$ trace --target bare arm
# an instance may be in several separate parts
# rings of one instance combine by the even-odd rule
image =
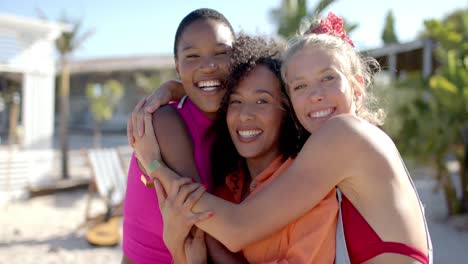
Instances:
[[[180,178],[177,184],[170,185],[172,188],[166,192],[157,180],[153,179],[156,193],[164,224],[163,229],[163,239],[173,258],[173,263],[181,264],[188,263],[202,263],[206,262],[206,248],[204,240],[204,234],[202,230],[198,232],[196,237],[192,231],[193,225],[199,216],[201,219],[209,217],[208,213],[196,215],[198,217],[192,217],[192,214],[184,214],[184,212],[189,211],[205,191],[199,184],[186,185],[192,181],[188,178]],[[184,216],[189,215],[189,217]]]
[[[175,171],[177,174],[192,178],[199,182],[200,178],[197,171],[193,155],[193,144],[187,128],[182,118],[177,111],[177,110],[170,106],[163,106],[154,113],[152,121],[155,135],[158,141],[162,159],[168,167]],[[154,148],[157,146],[148,146]]]
[[[288,224],[310,210],[322,200],[328,192],[344,179],[348,175],[354,173],[359,164],[355,164],[356,159],[350,162],[350,157],[357,156],[352,150],[356,149],[353,145],[360,143],[349,139],[356,132],[348,118],[339,117],[331,120],[312,136],[308,140],[301,152],[291,166],[278,178],[260,191],[250,199],[238,205],[226,201],[205,193],[193,209],[194,212],[209,211],[213,212],[213,218],[196,223],[197,226],[221,242],[232,251],[238,251],[247,245],[258,240]],[[169,169],[162,167],[152,174],[161,178],[161,183],[170,185],[171,178],[176,176]]]
[[[193,179],[198,182],[200,181],[193,156],[193,144],[187,128],[183,120],[175,108],[168,106],[163,106],[153,114],[153,125],[154,133],[158,140],[162,159],[168,167],[180,172],[179,174]],[[183,228],[180,226],[177,228],[171,228],[172,232],[170,237],[164,236],[164,240],[172,255],[175,263],[186,263],[185,248],[186,241],[190,226]],[[162,211],[164,219],[166,217],[166,213]],[[165,225],[164,229],[167,234],[167,228]],[[171,224],[175,223],[173,220]]]
[[[206,238],[205,238],[210,257],[211,257],[212,263],[217,264],[243,264],[248,263],[244,256],[241,252],[237,253],[234,253],[228,250],[223,244],[212,237],[206,233]]]
[[[159,139],[159,145],[154,142],[142,144],[142,142],[137,139],[135,143],[135,147],[146,152],[151,153],[156,149],[160,156],[167,166],[179,174],[199,181],[199,178],[193,157],[193,148],[191,139],[186,126],[176,109],[171,106],[163,106],[156,111],[153,115],[147,114],[145,116],[148,122],[152,123],[146,133],[150,134]],[[169,237],[164,237],[164,240],[174,259],[175,263],[185,263],[184,243],[190,229],[190,226],[186,228],[171,228],[176,231]],[[161,211],[163,218],[167,218],[167,213],[161,205],[162,200],[161,197],[166,197],[158,193]],[[137,151],[138,161],[144,164]]]
[[[191,137],[184,122],[176,110],[170,106],[163,106],[154,114],[150,125],[145,126],[145,135],[151,135],[153,139],[149,141],[141,140],[136,139],[135,148],[139,160],[144,164],[148,164],[154,159],[159,159],[159,154],[169,170],[179,177],[178,175],[188,176],[198,182],[200,181],[193,156],[193,145]],[[175,246],[171,246],[171,252],[176,252],[180,253],[183,246],[183,240],[179,240],[180,247]],[[209,243],[207,245],[209,252],[215,254],[221,247],[211,247],[217,244]],[[217,256],[228,258],[227,254],[221,255],[217,253]],[[154,158],[148,158],[152,153],[157,153]],[[149,119],[147,113],[146,120],[150,120]],[[154,133],[151,131],[154,127]],[[177,231],[177,228],[172,229]],[[142,139],[148,138],[146,136]],[[176,254],[179,256],[182,254]],[[171,243],[176,244],[177,242]]]
[[[176,100],[182,98],[185,94],[184,89],[180,81],[176,80],[170,80],[163,83],[159,88],[155,89],[151,95],[146,98],[144,98],[137,104],[129,117],[127,125],[127,135],[129,143],[132,147],[135,142],[135,138],[142,136],[144,131],[144,124],[143,119],[145,113],[154,113],[160,106],[168,104],[172,100]]]

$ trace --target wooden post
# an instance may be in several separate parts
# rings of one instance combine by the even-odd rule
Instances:
[[[393,82],[396,78],[397,68],[397,54],[393,53],[392,53],[388,55],[389,73],[391,79]]]
[[[422,71],[423,79],[426,80],[429,78],[432,72],[432,51],[433,47],[432,42],[430,39],[426,39],[425,41],[424,39],[423,52],[423,67]]]
[[[68,126],[69,118],[69,91],[70,85],[69,74],[69,70],[68,59],[63,55],[61,62],[62,71],[61,74],[60,97],[61,106],[60,109],[60,137],[61,159],[61,170],[63,179],[69,179],[68,160],[68,146],[69,142],[68,138],[69,134]]]
[[[18,123],[19,111],[20,97],[18,92],[15,92],[12,97],[11,109],[10,110],[9,131],[9,136],[8,134],[9,140],[9,145],[17,144],[18,142],[18,138],[17,129]]]

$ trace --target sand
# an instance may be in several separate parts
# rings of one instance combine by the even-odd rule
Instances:
[[[89,245],[85,239],[85,229],[77,229],[84,220],[85,203],[87,195],[87,190],[79,190],[33,198],[25,201],[13,203],[0,209],[0,264],[6,264],[21,263],[25,264],[30,263],[84,263],[119,263],[122,255],[120,245],[112,248],[97,248]],[[104,206],[99,201],[95,200],[96,209],[104,210]]]

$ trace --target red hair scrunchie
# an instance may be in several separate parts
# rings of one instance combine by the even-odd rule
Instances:
[[[337,16],[333,13],[329,11],[327,18],[320,19],[319,21],[319,25],[313,28],[309,28],[306,32],[306,34],[314,33],[315,34],[326,34],[338,37],[349,43],[354,48],[354,44],[352,40],[347,36],[346,32],[343,28],[344,24],[342,18]]]

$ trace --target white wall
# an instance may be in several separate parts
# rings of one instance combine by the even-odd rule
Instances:
[[[54,50],[55,40],[66,26],[38,20],[5,15],[0,15],[0,72],[14,72],[22,75],[22,124],[23,129],[22,140],[23,145],[13,150],[9,146],[8,150],[0,149],[0,170],[5,176],[0,183],[0,201],[6,201],[24,196],[28,187],[40,185],[45,182],[50,181],[50,174],[53,167],[54,153],[52,146],[52,140],[54,125],[55,85],[55,61]]]
[[[22,90],[23,98],[22,109],[23,139],[24,147],[30,149],[51,148],[54,125],[54,104],[55,92],[53,88],[54,86],[54,79],[52,75],[43,74],[30,72],[23,75],[23,85]]]
[[[52,147],[52,140],[54,123],[55,79],[55,39],[59,36],[62,26],[38,20],[4,15],[0,17],[0,72],[14,72],[22,74],[22,107],[23,147],[29,149],[48,148]]]

